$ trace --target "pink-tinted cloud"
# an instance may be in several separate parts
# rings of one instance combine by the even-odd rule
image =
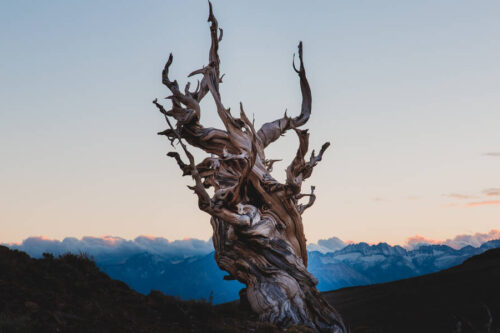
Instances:
[[[438,240],[427,238],[423,236],[419,235],[416,235],[411,237],[407,238],[406,242],[405,247],[413,249],[414,248],[416,248],[421,245],[440,244],[444,242],[443,240]]]
[[[500,200],[483,200],[481,201],[474,201],[463,204],[458,204],[456,203],[444,205],[444,207],[473,207],[493,205],[500,205]],[[488,197],[493,197],[500,196],[500,188],[490,188],[482,190],[482,194]],[[454,193],[444,195],[450,198],[466,200],[467,199],[474,199],[480,197],[476,196]]]
[[[474,207],[492,205],[500,205],[500,200],[486,200],[488,201],[484,201],[470,202],[466,204],[466,207]]]
[[[475,196],[462,194],[456,193],[453,193],[449,194],[443,195],[450,198],[459,199],[469,199],[478,198]]]
[[[482,191],[486,196],[500,196],[500,188],[489,188]]]
[[[45,252],[57,255],[67,253],[84,253],[97,258],[130,255],[147,252],[167,257],[185,257],[208,254],[214,250],[211,240],[206,241],[192,238],[170,241],[162,237],[149,236],[143,235],[132,240],[128,240],[118,237],[111,236],[95,237],[87,236],[80,239],[69,237],[62,240],[55,240],[42,236],[26,238],[22,243],[1,244],[14,249],[24,251],[34,257],[40,257]],[[492,230],[488,233],[478,233],[470,235],[459,235],[451,239],[443,240],[430,239],[419,235],[408,238],[404,245],[406,248],[413,249],[426,244],[443,244],[458,249],[468,245],[478,247],[489,240],[500,239],[500,230]],[[344,241],[336,237],[319,240],[318,243],[308,243],[308,251],[333,252],[339,250],[349,244],[353,244],[353,241]]]
[[[170,241],[162,237],[146,236],[140,236],[132,240],[127,240],[119,237],[109,236],[96,237],[90,236],[85,236],[80,239],[69,237],[62,240],[53,240],[43,236],[37,237],[30,237],[26,239],[21,243],[4,244],[14,249],[24,251],[34,257],[39,257],[45,252],[57,255],[69,252],[74,253],[85,253],[92,256],[109,256],[140,253],[147,252],[164,256],[174,256],[187,257],[189,256],[207,254],[213,251],[213,245],[211,241],[205,241],[197,239],[189,239]]]
[[[458,249],[462,248],[469,245],[474,247],[478,247],[482,244],[486,242],[491,240],[500,239],[500,230],[494,229],[487,233],[477,233],[469,235],[458,235],[451,239],[444,240],[440,240],[428,238],[418,235],[408,238],[406,242],[405,247],[412,249],[417,248],[422,245],[440,244],[447,245],[453,248]]]

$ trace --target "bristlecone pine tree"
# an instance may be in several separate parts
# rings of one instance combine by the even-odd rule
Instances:
[[[311,113],[311,91],[306,76],[303,60],[302,43],[298,45],[299,68],[293,67],[299,77],[302,97],[301,115],[293,118],[287,116],[264,124],[258,131],[247,117],[240,102],[240,117],[236,117],[223,104],[219,88],[222,81],[218,51],[223,31],[219,27],[210,3],[209,16],[211,40],[208,65],[191,73],[189,77],[196,75],[202,76],[195,90],[191,92],[189,82],[182,92],[176,80],[169,79],[169,71],[173,58],[171,53],[162,73],[162,82],[171,91],[172,108],[167,111],[157,100],[153,102],[165,118],[169,128],[157,134],[166,136],[172,145],[177,140],[188,159],[186,164],[177,152],[167,153],[176,160],[184,175],[194,178],[195,185],[190,188],[197,194],[199,208],[211,215],[216,262],[221,269],[229,273],[224,279],[230,280],[235,279],[245,284],[246,288],[240,292],[240,296],[247,299],[251,309],[259,315],[260,320],[270,322],[284,328],[294,325],[305,325],[319,332],[346,332],[342,319],[332,306],[327,303],[316,288],[318,281],[307,269],[306,243],[301,214],[315,202],[314,186],[309,194],[301,193],[302,182],[311,176],[313,169],[321,159],[329,143],[324,144],[317,155],[313,151],[307,162],[305,158],[308,148],[309,133],[299,128],[307,122]],[[295,131],[299,140],[299,147],[295,157],[286,170],[286,181],[283,185],[270,175],[275,160],[266,159],[264,150],[268,146],[289,130]],[[200,102],[209,92],[215,103],[218,115],[224,124],[225,130],[204,127],[200,122]],[[210,154],[200,164],[196,163],[185,142]],[[207,189],[211,187],[215,191],[211,197]],[[308,197],[308,202],[303,204],[298,200]],[[175,128],[169,118],[176,119]]]

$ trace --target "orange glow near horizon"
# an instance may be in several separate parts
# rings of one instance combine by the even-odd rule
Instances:
[[[458,249],[457,245],[454,244],[469,240],[479,244],[491,240],[500,239],[500,230],[494,229],[486,233],[478,233],[462,235],[457,235],[453,238],[443,239],[434,239],[419,235],[409,237],[402,243],[394,243],[381,241],[379,242],[373,242],[360,240],[356,242],[349,240],[343,242],[347,245],[362,242],[366,243],[369,245],[376,245],[380,243],[387,243],[392,246],[397,245],[408,248],[412,248],[414,245],[423,243],[430,244],[443,244]],[[82,241],[86,239],[100,240],[108,246],[113,246],[123,241],[133,241],[138,238],[143,237],[151,240],[164,239],[163,237],[158,237],[147,235],[141,235],[131,239],[127,239],[115,236],[106,235],[101,237],[91,236],[85,236],[76,239]],[[46,236],[34,236],[28,238],[32,239],[54,242],[62,241],[63,239],[50,238]],[[4,243],[8,245],[22,245],[23,241],[19,242]],[[187,237],[182,239],[182,241],[188,241],[196,238]],[[179,240],[170,240],[166,243],[172,243]],[[208,239],[202,241],[210,241]]]
[[[491,200],[489,201],[471,202],[466,205],[468,207],[476,207],[480,206],[495,205],[500,205],[500,200]]]

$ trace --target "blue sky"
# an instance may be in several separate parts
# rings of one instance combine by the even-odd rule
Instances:
[[[500,196],[494,195],[500,186],[500,42],[499,1],[316,1],[308,3],[295,1],[215,1],[215,13],[224,32],[220,53],[225,80],[221,88],[224,105],[235,107],[242,101],[248,114],[254,114],[257,124],[280,117],[287,107],[289,115],[298,113],[300,106],[299,82],[290,65],[299,40],[304,41],[304,58],[313,96],[313,113],[309,124],[312,147],[320,147],[325,140],[334,143],[308,183],[317,186],[318,201],[304,216],[306,236],[311,241],[335,235],[345,240],[398,243],[415,234],[444,239],[460,233],[486,232],[500,225]],[[150,101],[168,95],[159,78],[169,52],[174,54],[171,76],[184,83],[187,74],[207,63],[209,42],[206,1],[21,1],[0,3],[0,152],[2,159],[0,166],[0,242],[19,241],[34,234],[52,238],[111,235],[132,239],[141,233],[175,239],[191,237],[206,239],[212,235],[207,215],[198,211],[195,196],[184,187],[191,181],[182,177],[175,163],[164,155],[170,149],[166,141],[154,134],[165,126]],[[268,151],[269,158],[285,158],[275,168],[274,175],[280,179],[298,144],[294,135],[288,135]],[[214,107],[207,98],[202,105],[202,123],[219,126]]]

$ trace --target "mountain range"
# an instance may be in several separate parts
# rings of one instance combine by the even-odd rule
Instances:
[[[318,290],[325,291],[348,287],[393,281],[435,272],[460,264],[470,257],[481,253],[489,249],[500,247],[500,239],[484,243],[478,247],[467,246],[458,250],[445,245],[424,245],[410,251],[399,246],[391,246],[385,243],[370,245],[366,243],[350,244],[337,251],[325,253],[314,251],[309,252],[309,262],[308,269],[319,279]],[[216,304],[237,299],[239,290],[244,287],[238,281],[223,281],[224,272],[219,269],[214,260],[213,254],[194,256],[184,259],[143,252],[112,260],[102,260],[95,258],[98,266],[111,277],[125,282],[132,288],[144,294],[148,293],[152,290],[159,290],[166,294],[178,296],[184,299],[210,299]]]
[[[483,243],[480,247],[467,246],[457,250],[446,245],[423,245],[413,250],[408,250],[400,246],[391,246],[385,243],[380,243],[376,245],[370,245],[366,243],[350,244],[340,250],[328,253],[322,253],[315,251],[309,253],[309,269],[319,280],[318,287],[320,291],[330,290],[353,286],[387,282],[426,274],[436,272],[460,264],[470,257],[481,253],[489,249],[500,247],[500,240],[494,240]]]
[[[125,240],[120,237],[101,237],[67,238],[62,241],[50,240],[39,237],[28,238],[21,244],[12,244],[8,247],[25,251],[33,257],[41,257],[44,252],[58,255],[70,252],[76,254],[84,253],[94,259],[99,268],[115,279],[120,280],[142,294],[148,294],[152,289],[185,299],[200,299],[211,300],[216,304],[235,300],[239,298],[239,290],[244,286],[236,281],[222,280],[225,273],[218,268],[213,257],[213,248],[210,241],[191,239],[171,242],[163,238],[143,236],[138,237],[134,240]],[[489,249],[500,247],[500,239],[487,241],[475,247],[470,245],[457,249],[447,245],[417,244],[412,249],[381,243],[373,246],[363,242],[347,244],[335,237],[308,245],[309,264],[307,269],[319,279],[318,290],[327,291],[341,288],[393,281],[435,272],[460,264],[469,257],[479,254]],[[466,236],[455,237],[454,244],[462,240]]]

